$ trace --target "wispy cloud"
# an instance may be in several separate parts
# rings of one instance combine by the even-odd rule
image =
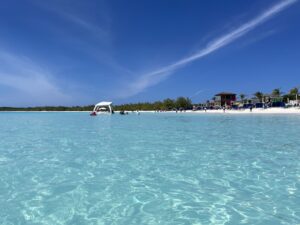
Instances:
[[[1,51],[0,55],[0,59],[2,63],[0,71],[0,86],[6,87],[10,90],[5,93],[1,93],[3,97],[4,94],[8,94],[8,98],[2,98],[0,102],[1,105],[8,105],[12,104],[7,100],[13,100],[13,104],[37,104],[44,105],[48,104],[67,103],[70,99],[70,97],[64,93],[56,84],[53,80],[52,74],[46,71],[39,66],[33,61],[29,58]]]
[[[123,97],[129,97],[137,94],[143,91],[149,87],[157,84],[164,80],[170,76],[178,69],[194,61],[204,57],[222,48],[235,41],[257,27],[273,17],[285,9],[298,1],[299,0],[284,0],[272,6],[253,19],[243,24],[236,29],[213,40],[207,44],[207,46],[199,50],[194,54],[169,65],[148,73],[141,76],[136,80],[134,82],[130,83],[125,93],[121,93]]]
[[[191,99],[201,94],[207,90],[201,90],[203,89],[197,91],[192,95],[190,97]]]
[[[65,22],[74,25],[78,28],[82,30],[82,33],[87,33],[91,37],[99,42],[102,42],[107,45],[111,38],[110,36],[109,21],[108,16],[103,14],[103,10],[97,13],[101,18],[101,20],[96,21],[91,20],[91,16],[81,12],[76,4],[68,5],[63,3],[59,1],[60,4],[56,4],[54,1],[50,2],[32,1],[38,6],[42,9],[49,12],[53,13]],[[69,27],[63,27],[66,33],[73,30]],[[102,4],[102,7],[104,7],[104,4]]]
[[[92,4],[86,4],[90,9],[90,15],[85,11],[80,9],[76,4],[67,7],[59,1],[59,5],[52,2],[33,1],[34,3],[42,9],[56,15],[62,22],[61,24],[55,24],[55,31],[59,30],[58,34],[60,38],[60,40],[67,44],[71,44],[73,48],[77,48],[93,60],[96,60],[100,65],[102,64],[109,67],[122,76],[122,74],[129,75],[133,74],[131,71],[120,64],[115,60],[113,52],[115,51],[113,44],[113,33],[111,27],[111,19],[110,10],[105,1],[97,1],[102,6],[99,8],[91,7]],[[72,26],[69,27],[61,26],[66,22]],[[79,29],[82,32],[78,32]]]
[[[92,35],[100,40],[105,43],[110,40],[110,34],[109,30],[105,29],[104,28],[94,24],[91,22],[77,15],[76,16],[70,13],[65,12],[58,10],[56,10],[56,13],[60,15],[67,20],[73,23],[92,34]]]

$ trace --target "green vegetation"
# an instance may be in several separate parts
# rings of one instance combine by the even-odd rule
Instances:
[[[299,90],[296,86],[295,88],[292,88],[289,93],[288,96],[289,99],[294,100],[299,99]]]
[[[146,102],[144,103],[137,103],[129,104],[117,105],[113,107],[117,111],[122,110],[127,111],[146,110],[144,111],[151,110],[167,110],[165,111],[176,109],[184,109],[182,110],[192,109],[192,103],[190,99],[188,98],[183,97],[179,97],[175,100],[171,100],[173,99],[168,98],[162,101],[157,101],[153,103]]]
[[[73,106],[69,107],[65,106],[49,106],[31,107],[0,107],[0,111],[92,111],[94,107],[93,105],[88,105],[90,106]]]
[[[272,96],[276,97],[280,97],[282,93],[280,89],[281,88],[277,88],[272,91]]]
[[[296,95],[294,96],[299,95],[299,91],[297,87],[293,88],[292,88],[289,93],[291,95]]]
[[[264,95],[262,92],[256,91],[258,92],[254,93],[254,96],[258,99],[259,99],[260,102],[262,102]]]
[[[299,90],[296,86],[295,88],[293,88],[288,92],[290,93],[285,94],[283,97],[283,98],[286,103],[288,100],[298,100],[300,99],[299,94]]]
[[[242,102],[243,102],[246,96],[246,95],[241,93],[239,96]]]
[[[242,103],[246,103],[247,102],[246,95],[242,93],[240,95],[239,93],[239,98]]]

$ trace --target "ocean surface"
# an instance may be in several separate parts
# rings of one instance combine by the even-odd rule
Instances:
[[[207,115],[152,113],[90,117],[88,113],[36,113],[0,113],[0,224],[7,225],[29,224],[50,225],[68,224],[73,225],[149,225],[252,224],[270,225],[283,224],[291,225],[300,223],[300,115]]]

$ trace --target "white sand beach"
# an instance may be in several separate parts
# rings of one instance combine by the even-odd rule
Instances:
[[[222,110],[207,110],[206,112],[202,110],[200,111],[187,111],[185,112],[196,113],[207,113],[230,114],[300,114],[300,108],[292,107],[294,108],[269,108],[265,109],[259,108],[253,108],[251,113],[250,109],[236,110],[225,110],[225,112]]]
[[[179,114],[185,113],[200,114],[299,114],[300,116],[300,109],[299,107],[287,108],[277,108],[273,107],[275,108],[268,108],[264,109],[260,108],[253,108],[251,113],[250,109],[234,110],[225,110],[225,112],[222,110],[205,110],[207,111],[201,110],[193,111],[191,110],[181,111],[176,112]],[[151,110],[153,111],[138,111],[141,113],[176,113],[175,111],[161,111],[159,112],[155,111]],[[131,111],[127,111],[125,112],[132,113]],[[114,111],[117,113],[119,113],[119,111]]]

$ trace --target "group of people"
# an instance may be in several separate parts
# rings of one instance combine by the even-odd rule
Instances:
[[[129,113],[127,111],[121,110],[120,113],[120,115],[128,115]],[[140,115],[140,113],[137,109],[137,111],[132,111],[133,114],[134,112],[139,115]]]

